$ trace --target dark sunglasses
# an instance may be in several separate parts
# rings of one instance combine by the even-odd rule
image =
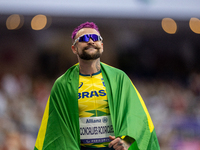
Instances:
[[[79,37],[74,41],[73,45],[75,45],[77,41],[82,42],[87,42],[91,39],[90,38],[95,42],[96,41],[102,41],[103,39],[100,35],[92,34],[86,34],[84,35]]]

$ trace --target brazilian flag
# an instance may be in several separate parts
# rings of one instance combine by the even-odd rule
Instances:
[[[105,84],[107,93],[110,112],[112,122],[115,135],[117,137],[125,135],[130,137],[134,139],[135,141],[128,150],[158,150],[160,149],[153,123],[144,102],[139,93],[127,75],[122,71],[113,67],[107,65],[101,62],[101,69]],[[76,64],[66,71],[66,73],[59,77],[54,84],[46,106],[44,114],[35,145],[34,150],[80,150],[80,138],[79,121],[78,98],[79,74],[79,64]]]

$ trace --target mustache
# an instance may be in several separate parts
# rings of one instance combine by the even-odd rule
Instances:
[[[100,47],[93,45],[89,45],[87,46],[82,50],[86,50],[92,48],[99,50],[100,48]]]

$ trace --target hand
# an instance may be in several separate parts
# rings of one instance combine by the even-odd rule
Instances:
[[[128,150],[128,146],[126,144],[124,140],[123,142],[123,140],[119,138],[115,138],[115,136],[110,136],[108,137],[112,140],[109,144],[109,148],[113,147],[115,150]]]

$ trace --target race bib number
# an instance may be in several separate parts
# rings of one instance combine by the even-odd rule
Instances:
[[[114,136],[114,132],[110,116],[102,116],[98,117],[85,117],[79,118],[80,128],[80,135],[81,143],[97,143],[110,142],[109,135]]]

